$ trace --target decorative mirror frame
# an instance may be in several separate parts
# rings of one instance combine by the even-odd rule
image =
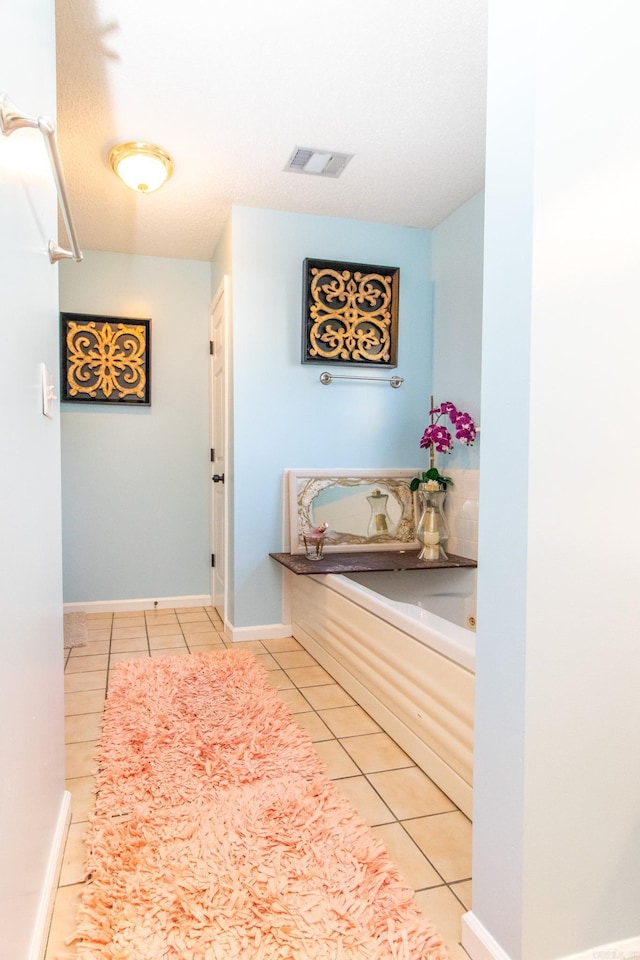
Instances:
[[[285,470],[288,504],[290,543],[290,555],[305,554],[304,534],[313,526],[311,515],[313,500],[326,488],[335,485],[351,487],[361,485],[382,485],[395,495],[401,507],[401,516],[397,527],[393,534],[381,534],[371,537],[348,533],[337,533],[329,529],[324,546],[324,552],[350,552],[380,550],[407,550],[418,549],[420,545],[415,537],[416,515],[416,496],[410,489],[411,480],[420,472],[416,469],[316,469],[292,469]]]

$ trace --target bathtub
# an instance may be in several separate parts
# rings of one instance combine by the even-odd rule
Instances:
[[[472,795],[475,633],[468,625],[475,622],[475,568],[449,568],[445,569],[299,576],[292,576],[291,594],[292,634],[303,645],[467,816],[472,817]]]

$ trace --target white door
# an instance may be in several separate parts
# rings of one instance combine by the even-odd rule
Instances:
[[[225,477],[228,435],[227,420],[227,377],[226,372],[227,359],[226,344],[228,325],[229,297],[229,278],[225,277],[213,300],[210,318],[210,371],[211,477],[211,552],[212,556],[211,583],[212,602],[224,621],[226,604],[225,595],[225,575],[227,560],[226,519],[227,503]]]

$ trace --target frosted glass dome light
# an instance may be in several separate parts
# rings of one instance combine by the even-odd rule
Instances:
[[[170,155],[162,148],[156,145],[144,142],[127,142],[115,146],[111,151],[109,157],[111,167],[127,186],[140,193],[146,193],[158,190],[171,175],[173,171],[173,161]]]

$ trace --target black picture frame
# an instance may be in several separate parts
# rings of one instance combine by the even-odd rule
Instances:
[[[400,267],[306,258],[303,263],[303,288],[302,363],[332,363],[392,367],[397,366]]]
[[[65,312],[60,312],[61,387],[61,400],[66,403],[82,403],[139,406],[151,406],[151,320]]]

